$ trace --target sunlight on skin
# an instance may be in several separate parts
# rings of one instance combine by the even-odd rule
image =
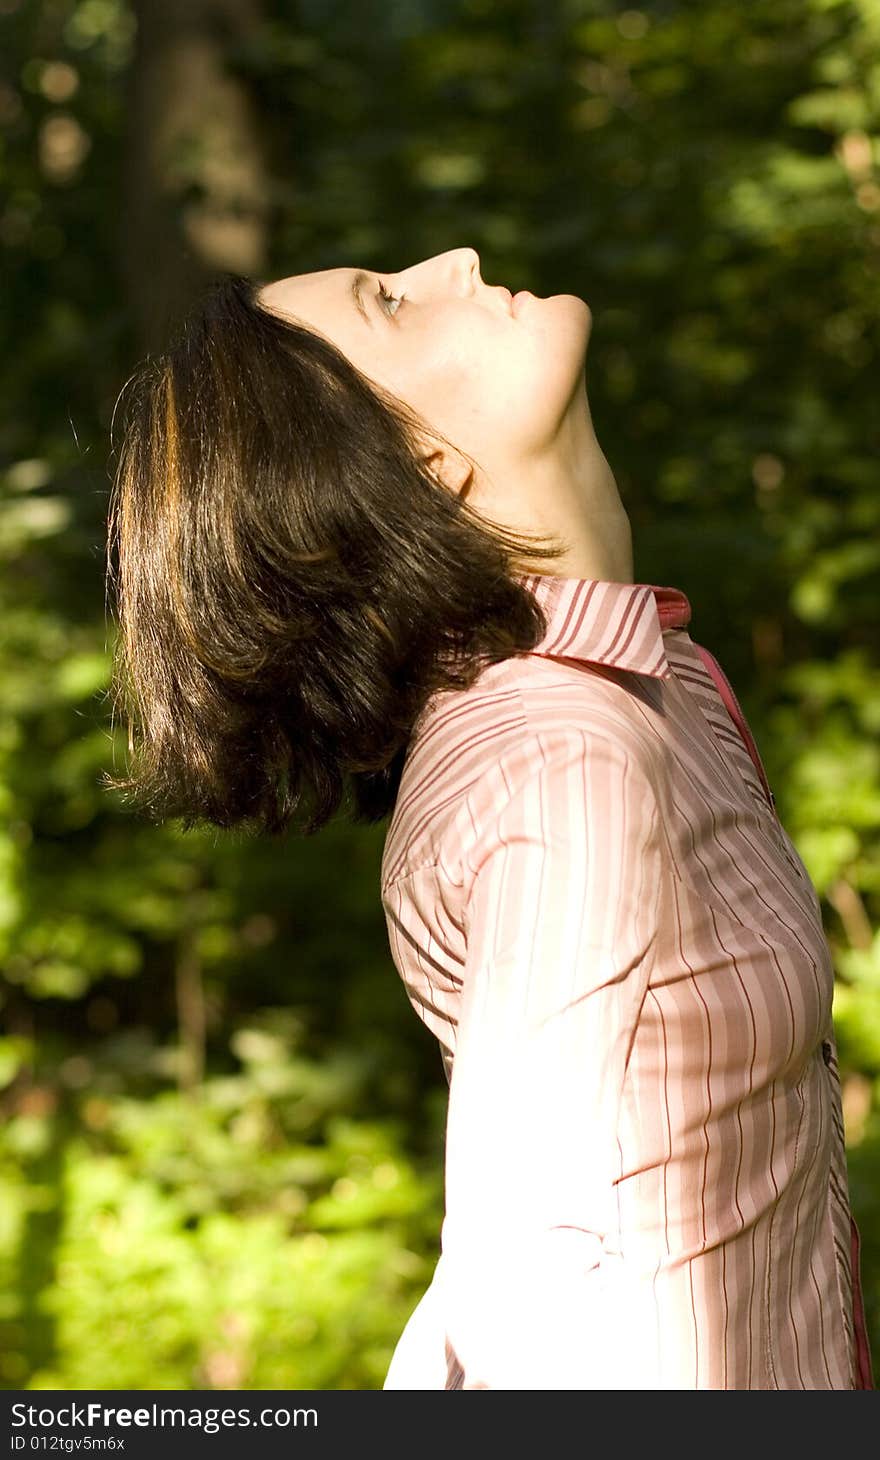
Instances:
[[[524,290],[514,301],[505,286],[485,284],[475,250],[458,247],[391,274],[348,266],[290,276],[262,285],[257,298],[264,307],[316,330],[334,343],[361,372],[415,409],[431,430],[444,434],[460,451],[427,436],[423,446],[432,471],[449,490],[466,494],[470,504],[508,527],[560,534],[571,545],[554,572],[632,582],[631,530],[612,471],[596,439],[587,394],[585,361],[593,322],[589,306],[573,293],[538,297]]]

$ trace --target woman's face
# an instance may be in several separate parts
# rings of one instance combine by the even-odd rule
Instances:
[[[287,277],[261,286],[258,297],[263,307],[295,319],[330,339],[363,374],[411,406],[424,421],[493,474],[551,451],[569,412],[584,404],[584,364],[592,317],[586,302],[569,293],[540,298],[524,291],[513,305],[508,289],[482,282],[479,255],[471,248],[460,248],[429,258],[395,274],[343,267]]]

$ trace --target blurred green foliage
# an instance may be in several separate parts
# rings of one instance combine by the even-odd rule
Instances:
[[[232,1040],[241,1068],[207,1077],[190,1099],[158,1082],[163,1053],[143,1030],[106,1040],[92,1059],[55,1048],[58,1087],[35,1087],[6,1126],[2,1146],[3,1278],[17,1301],[5,1316],[7,1333],[19,1332],[34,1366],[25,1379],[35,1388],[145,1388],[381,1388],[390,1339],[406,1320],[413,1285],[430,1280],[430,1265],[417,1249],[429,1249],[440,1182],[426,1179],[406,1153],[400,1120],[370,1116],[366,1096],[376,1055],[338,1048],[319,1061],[298,1052],[304,1027],[285,1007],[239,1025]],[[148,1094],[136,1091],[139,1077],[149,1081]]]
[[[0,362],[0,958],[3,1028],[0,1044],[0,1384],[6,1387],[379,1388],[403,1322],[429,1280],[439,1238],[445,1081],[436,1048],[411,1011],[388,956],[377,886],[383,829],[334,825],[312,842],[279,846],[138,824],[98,784],[125,749],[105,703],[112,626],[104,599],[104,536],[112,407],[145,342],[133,319],[152,282],[119,207],[137,158],[128,87],[144,60],[143,8],[115,0],[0,0],[6,43],[0,90],[4,302]],[[666,3],[627,8],[597,0],[267,0],[221,37],[226,73],[257,119],[268,217],[262,277],[346,263],[391,270],[463,243],[478,247],[487,281],[586,297],[595,315],[587,374],[594,420],[633,522],[637,579],[682,586],[693,604],[692,636],[719,654],[750,716],[782,814],[819,889],[838,976],[836,998],[854,1209],[862,1231],[865,1296],[876,1354],[880,1354],[880,694],[876,631],[880,556],[877,263],[880,252],[880,12],[874,0]],[[169,230],[197,193],[191,157],[182,154],[168,190]],[[168,244],[187,264],[202,246],[193,229]]]

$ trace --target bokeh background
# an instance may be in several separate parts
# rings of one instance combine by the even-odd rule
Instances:
[[[113,408],[126,379],[217,269],[268,277],[345,264],[390,271],[464,243],[479,249],[486,282],[584,296],[595,314],[587,375],[595,424],[634,526],[636,579],[680,586],[693,603],[692,636],[718,653],[750,717],[782,815],[817,885],[838,976],[835,1009],[844,1075],[849,1165],[875,1355],[880,1354],[880,791],[878,281],[880,253],[880,8],[875,0],[705,0],[622,6],[584,0],[0,0],[1,243],[0,491],[0,1384],[8,1388],[380,1388],[396,1337],[430,1277],[440,1235],[445,1084],[438,1051],[410,1008],[388,953],[377,882],[384,828],[334,823],[316,839],[278,843],[139,823],[99,785],[102,770],[124,762],[124,731],[109,724],[107,688],[113,625],[103,583]]]

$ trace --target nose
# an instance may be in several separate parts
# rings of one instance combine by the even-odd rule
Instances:
[[[474,248],[465,247],[450,251],[452,256],[457,262],[459,267],[466,273],[473,277],[479,276],[480,270],[480,256]]]
[[[458,289],[473,290],[480,276],[480,256],[474,248],[462,247],[446,251],[423,261],[404,271],[400,278],[407,283],[417,281],[439,290]]]

